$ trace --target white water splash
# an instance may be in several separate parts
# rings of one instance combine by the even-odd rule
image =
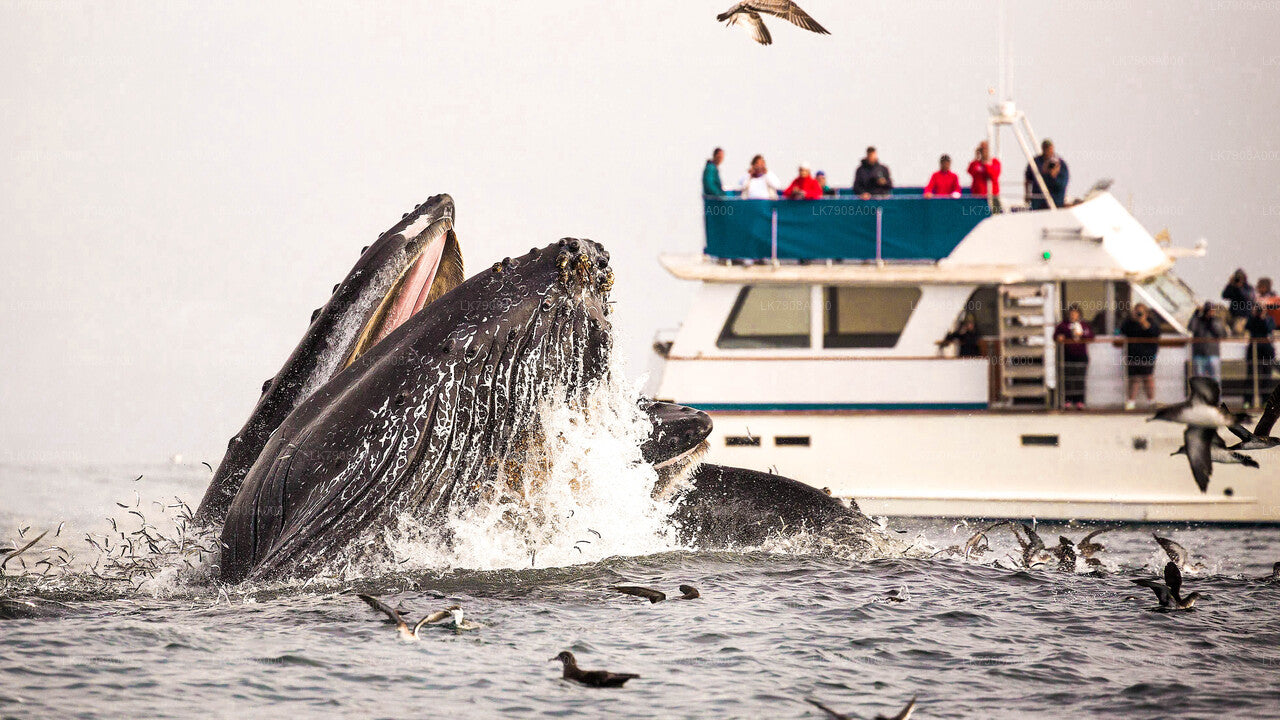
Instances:
[[[642,459],[640,447],[651,431],[647,414],[638,408],[641,382],[629,382],[616,361],[606,380],[589,396],[585,407],[572,407],[563,402],[544,401],[539,408],[544,447],[539,457],[522,468],[506,497],[493,498],[451,517],[443,524],[422,523],[406,515],[382,535],[392,557],[383,569],[410,570],[461,568],[485,570],[561,566],[600,561],[605,557],[646,555],[680,548],[675,531],[668,519],[676,503],[651,497],[659,474]]]

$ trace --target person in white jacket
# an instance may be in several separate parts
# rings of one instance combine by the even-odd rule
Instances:
[[[748,199],[776,199],[783,186],[779,178],[767,169],[766,163],[762,155],[756,155],[752,160],[748,173],[739,182],[742,197]]]

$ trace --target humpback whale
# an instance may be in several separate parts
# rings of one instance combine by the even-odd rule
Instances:
[[[500,262],[464,281],[451,198],[441,194],[422,204],[368,248],[326,306],[317,312],[301,343],[266,389],[244,428],[232,441],[196,515],[202,525],[221,532],[219,575],[226,583],[311,575],[354,552],[376,551],[381,531],[404,514],[429,523],[487,500],[519,499],[542,444],[539,405],[551,398],[580,407],[608,374],[613,341],[608,299],[614,280],[608,251],[594,241],[569,238]],[[643,401],[652,429],[639,454],[660,472],[654,495],[679,496],[674,520],[687,540],[701,545],[754,544],[774,533],[809,529],[867,545],[875,526],[856,509],[798,481],[754,471],[698,464],[712,426],[706,413],[671,403]]]

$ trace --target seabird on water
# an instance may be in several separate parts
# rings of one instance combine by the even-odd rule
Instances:
[[[1022,560],[1025,567],[1030,568],[1038,564],[1047,564],[1050,556],[1043,541],[1033,528],[1025,523],[1020,523],[1021,527],[1027,536],[1025,540],[1019,532],[1017,524],[1010,527],[1022,550]]]
[[[750,34],[755,41],[763,45],[770,45],[772,41],[771,34],[760,17],[761,13],[782,18],[801,28],[820,34],[831,34],[791,0],[748,0],[736,4],[728,10],[718,15],[717,20],[727,24],[741,26]]]
[[[1049,551],[1058,559],[1059,565],[1058,569],[1064,571],[1071,572],[1075,572],[1077,557],[1074,545],[1072,541],[1064,536],[1060,536],[1059,541],[1059,545]]]
[[[1180,593],[1182,582],[1182,577],[1177,564],[1171,561],[1166,564],[1164,571],[1165,584],[1151,579],[1136,579],[1132,581],[1136,584],[1152,589],[1159,601],[1161,609],[1172,610],[1182,610],[1191,609],[1201,596],[1199,592],[1193,592],[1184,597]]]
[[[1096,568],[1101,567],[1102,563],[1094,555],[1106,548],[1100,543],[1093,541],[1096,536],[1109,530],[1109,528],[1102,528],[1091,532],[1078,542],[1076,546],[1080,556],[1084,558],[1086,563],[1089,567]]]
[[[563,651],[549,661],[561,661],[563,665],[563,679],[572,680],[581,684],[593,687],[620,687],[629,680],[639,678],[639,674],[625,673],[614,673],[602,670],[585,671],[578,667],[575,656],[570,651]]]
[[[1275,582],[1280,581],[1280,562],[1275,562],[1272,567],[1272,571],[1270,575],[1258,578],[1259,581],[1270,582]]]
[[[424,626],[433,625],[459,630],[473,630],[485,626],[466,620],[460,607],[456,605],[447,608],[430,614],[420,620],[411,628],[404,619],[400,611],[391,607],[375,596],[360,593],[358,597],[373,608],[383,613],[392,623],[396,624],[398,633],[401,639],[407,641],[415,641],[419,639],[419,633]]]
[[[813,698],[805,698],[807,702],[821,710],[832,720],[855,720],[853,716],[840,713],[826,706]],[[893,716],[876,715],[875,720],[909,720],[914,710],[917,698],[913,697],[899,713]]]
[[[667,595],[661,591],[639,586],[613,586],[609,589],[617,592],[647,599],[651,603],[658,603],[667,599]],[[683,593],[675,599],[688,600],[700,598],[700,593],[696,588],[690,585],[684,584],[678,588]]]

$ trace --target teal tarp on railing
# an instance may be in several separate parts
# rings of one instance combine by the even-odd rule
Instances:
[[[777,258],[782,259],[907,260],[937,260],[947,256],[976,225],[990,214],[987,199],[979,197],[937,198],[898,196],[883,199],[827,198],[819,200],[746,200],[738,198],[705,198],[706,254],[725,259],[759,259],[772,257],[772,216],[777,211]],[[881,210],[880,253],[877,257],[877,209]]]

